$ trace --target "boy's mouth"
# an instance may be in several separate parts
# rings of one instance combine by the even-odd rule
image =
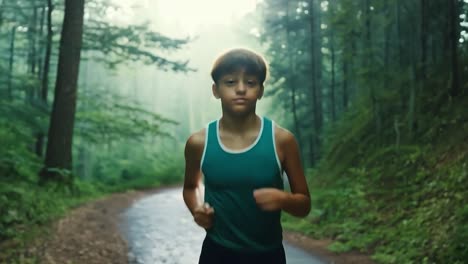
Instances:
[[[244,98],[236,98],[232,100],[234,101],[232,102],[237,103],[245,103],[247,100]]]

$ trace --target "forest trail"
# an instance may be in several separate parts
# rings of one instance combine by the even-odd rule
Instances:
[[[154,199],[155,195],[168,190],[174,192],[171,188],[162,188],[144,191],[134,191],[116,194],[91,202],[75,209],[53,225],[49,237],[39,239],[29,252],[39,256],[40,263],[65,263],[86,263],[93,264],[116,263],[158,263],[156,257],[150,262],[146,262],[145,257],[138,258],[138,254],[145,254],[144,251],[135,250],[136,245],[130,233],[133,225],[131,217],[138,216],[130,212],[136,208],[132,205],[139,203],[141,207],[142,198]],[[285,232],[285,246],[288,257],[288,264],[317,263],[356,264],[363,264],[374,263],[366,256],[355,252],[340,254],[331,253],[326,248],[330,241],[312,239],[296,233]],[[187,254],[185,258],[178,258],[181,262],[174,263],[190,264],[183,262],[195,257],[198,247],[194,252]],[[160,263],[172,263],[168,254]],[[154,234],[147,232],[144,236],[149,237]],[[310,262],[303,262],[308,258]]]

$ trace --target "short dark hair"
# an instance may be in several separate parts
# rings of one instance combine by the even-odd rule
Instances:
[[[216,59],[211,72],[211,76],[214,82],[216,83],[220,80],[222,76],[240,70],[245,70],[247,74],[251,74],[256,76],[262,86],[267,77],[268,71],[266,60],[259,54],[253,51],[243,48],[235,48],[237,49],[232,49],[226,52],[221,55]]]

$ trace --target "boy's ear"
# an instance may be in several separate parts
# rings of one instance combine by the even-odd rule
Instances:
[[[259,95],[257,99],[259,100],[263,97],[264,93],[264,85],[262,85],[261,84],[260,89]]]
[[[217,86],[216,83],[213,83],[212,86],[212,90],[213,96],[217,99],[219,99],[220,98],[218,92]]]

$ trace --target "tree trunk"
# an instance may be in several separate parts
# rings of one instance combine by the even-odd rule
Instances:
[[[16,26],[14,25],[11,30],[10,42],[10,46],[9,69],[8,74],[7,91],[8,97],[11,101],[13,99],[12,82],[13,72],[14,58],[15,42],[16,30]]]
[[[43,35],[43,30],[45,15],[45,6],[42,6],[41,8],[40,23],[39,30],[37,35],[39,36],[38,44],[37,61],[36,60],[38,70],[37,71],[37,76],[40,81],[43,75],[42,72],[43,71],[42,58],[43,58],[40,52],[43,48],[44,44]],[[36,139],[35,150],[36,155],[40,157],[43,157],[44,151],[44,133],[43,131],[39,131],[36,135]],[[42,93],[42,89],[40,86],[40,88],[37,92],[37,97],[42,101],[41,95]]]
[[[4,1],[2,0],[0,0],[0,29],[3,25],[3,20],[4,22],[3,13],[4,7],[3,9],[4,3]]]
[[[422,82],[422,86],[424,87],[424,83],[426,79],[427,73],[426,74],[427,58],[427,8],[427,4],[426,0],[420,0],[421,2],[421,21],[420,19],[421,25],[421,43],[420,41],[421,46],[420,77],[420,81]]]
[[[41,182],[53,181],[64,183],[71,187],[73,184],[73,178],[71,173],[72,165],[72,145],[77,93],[77,83],[79,71],[81,47],[82,43],[84,7],[84,0],[65,0],[65,13],[61,36],[60,49],[56,84],[48,137],[47,149],[44,167],[40,174]]]
[[[314,12],[316,17],[315,28],[316,28],[315,33],[315,57],[316,60],[315,65],[315,70],[316,82],[315,86],[317,102],[314,106],[316,115],[315,117],[317,130],[317,144],[318,150],[320,153],[320,138],[319,136],[321,133],[323,125],[323,112],[322,97],[323,99],[322,90],[322,58],[323,56],[321,51],[322,47],[321,21],[321,1],[315,0]]]
[[[365,47],[367,51],[364,55],[364,66],[366,70],[367,74],[365,79],[369,82],[370,96],[372,107],[374,120],[376,127],[376,134],[378,138],[380,138],[381,130],[381,125],[380,106],[377,97],[377,93],[376,88],[372,81],[372,70],[371,72],[372,67],[371,62],[372,64],[373,52],[372,40],[371,31],[371,25],[370,0],[365,0],[365,43]]]
[[[336,115],[335,96],[335,54],[334,41],[334,37],[333,32],[330,37],[330,42],[331,62],[331,80],[330,95],[330,99],[332,119],[333,122],[336,121]]]
[[[450,13],[449,17],[450,23],[449,33],[450,39],[450,55],[452,75],[452,81],[450,93],[452,97],[459,95],[460,91],[459,75],[458,58],[458,54],[457,47],[459,39],[458,21],[459,19],[458,4],[458,0],[449,0],[449,7]]]
[[[401,0],[397,0],[396,3],[396,25],[397,37],[396,35],[398,46],[398,62],[400,70],[404,69],[404,63],[403,59],[404,55],[404,44],[402,28],[401,13]],[[404,85],[400,85],[399,89],[400,99],[400,108],[402,111],[406,111],[406,102],[408,95],[407,89]]]
[[[417,66],[415,62],[417,62],[416,48],[417,42],[417,37],[413,37],[414,41],[409,42],[412,43],[409,49],[410,54],[411,68],[409,73],[410,75],[408,79],[410,80],[409,89],[410,89],[409,93],[408,112],[408,123],[409,133],[408,135],[410,142],[413,138],[415,129],[416,129],[417,112],[416,111],[417,108],[416,103],[417,93],[417,89],[416,85],[418,85],[417,78],[418,78],[417,73]]]
[[[312,165],[320,158],[320,135],[323,123],[322,91],[321,92],[322,76],[322,71],[321,66],[322,62],[321,43],[321,30],[320,26],[321,22],[320,11],[320,4],[315,0],[310,0],[310,16],[309,20],[311,32],[311,45],[310,49],[311,57],[311,64],[312,82],[311,90],[313,105],[313,133],[312,138],[314,149],[314,157],[312,157]]]
[[[48,80],[50,63],[52,40],[53,34],[52,29],[52,25],[51,16],[53,9],[52,4],[52,0],[48,0],[47,13],[47,26],[46,49],[43,65],[40,69],[41,80],[40,99],[44,105],[48,104],[47,100],[48,94]],[[45,136],[42,131],[37,134],[36,143],[36,154],[42,158],[44,151],[44,144]],[[41,36],[42,34],[42,30],[43,22],[42,24],[43,18],[41,21]],[[45,11],[43,8],[43,13]]]
[[[342,87],[343,91],[343,110],[345,111],[348,107],[349,96],[348,95],[348,62],[345,58],[342,63],[343,63],[342,67],[343,73],[343,78],[342,82],[343,82]]]
[[[51,17],[53,9],[52,0],[48,0],[47,13],[47,28],[46,49],[44,59],[43,73],[41,85],[41,98],[44,103],[47,104],[48,90],[49,75],[50,61],[52,45],[52,39],[53,35],[52,28],[52,17]]]
[[[301,134],[299,126],[299,121],[297,115],[296,97],[296,93],[295,72],[295,63],[292,58],[295,57],[291,52],[292,50],[291,46],[290,33],[290,21],[289,0],[286,0],[286,15],[287,13],[286,22],[286,36],[288,55],[289,60],[288,61],[290,69],[289,78],[288,84],[291,86],[291,101],[293,118],[295,133],[299,142],[303,141],[302,140]],[[301,151],[301,157],[303,154],[301,149]]]
[[[33,8],[33,16],[30,21],[30,24],[28,30],[28,36],[30,43],[29,65],[30,67],[29,72],[33,75],[36,71],[36,46],[37,30],[36,26],[37,20],[37,8],[35,5]]]
[[[316,76],[316,54],[315,39],[317,38],[315,21],[314,18],[316,18],[315,13],[315,5],[314,0],[309,0],[309,7],[310,5],[309,13],[310,41],[310,56],[311,70],[310,68],[311,76],[310,87],[312,98],[312,111],[313,111],[312,115],[314,118],[313,123],[314,125],[312,131],[313,131],[312,136],[310,142],[310,152],[311,150],[310,163],[311,165],[315,164],[315,163],[318,158],[318,136],[319,132],[318,127],[318,99],[317,87]]]
[[[351,59],[348,60],[348,73],[349,94],[349,98],[353,98],[351,97],[359,93],[359,88],[356,84],[356,78],[353,74],[349,74],[356,71],[358,67],[358,62],[355,63],[353,60],[354,59],[357,61],[357,58],[359,58],[357,44],[357,32],[354,30],[352,30],[349,37],[350,45],[349,44],[350,49]],[[352,99],[347,102],[352,103]]]
[[[38,48],[37,65],[38,69],[37,74],[38,79],[41,80],[43,75],[42,76],[43,66],[43,61],[42,63],[43,57],[41,51],[43,50],[44,44],[44,36],[43,32],[45,16],[45,6],[41,6],[40,24],[38,34],[39,35]],[[40,89],[38,98],[39,96],[40,98],[40,94],[42,90],[43,89]]]
[[[390,69],[389,70],[389,66],[390,40],[390,31],[391,27],[389,22],[385,27],[385,33],[384,54],[384,81],[383,86],[384,84],[384,89],[387,90],[388,86],[388,79],[389,75],[388,73]],[[388,4],[388,0],[385,0],[384,5],[384,16],[390,18],[390,14]]]
[[[397,40],[398,46],[398,55],[400,68],[402,68],[404,64],[403,62],[404,52],[403,32],[402,31],[401,12],[401,0],[397,0],[397,8],[396,6],[397,16],[396,20],[397,24],[397,30],[398,42]]]

